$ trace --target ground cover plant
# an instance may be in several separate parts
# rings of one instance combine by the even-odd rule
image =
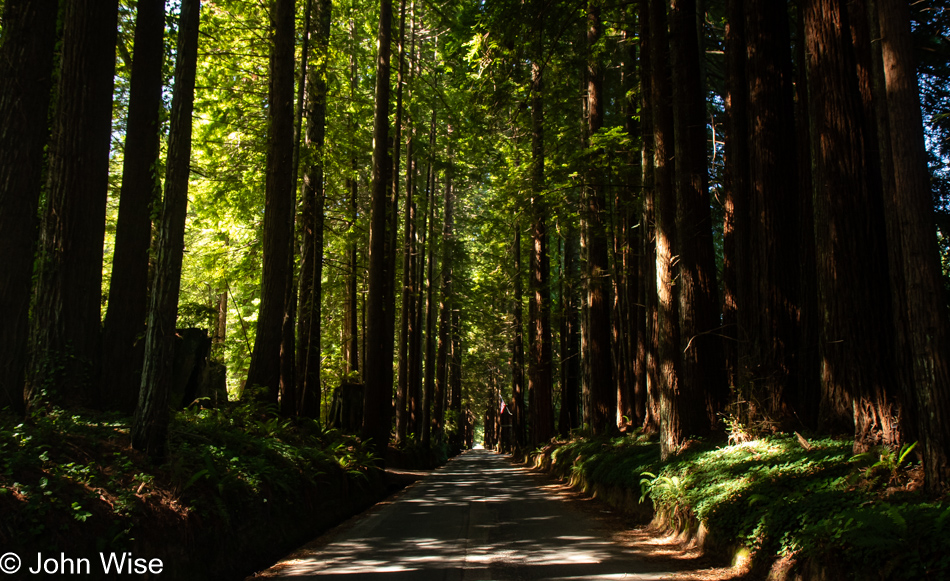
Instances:
[[[382,479],[367,448],[356,439],[307,419],[286,420],[260,404],[232,404],[218,409],[193,408],[177,414],[171,424],[168,460],[159,465],[151,464],[143,454],[130,448],[129,417],[115,414],[65,411],[55,408],[34,411],[24,420],[10,416],[0,416],[0,544],[5,551],[81,555],[104,551],[146,550],[164,558],[168,567],[204,552],[200,558],[215,561],[217,548],[232,544],[231,553],[242,550],[236,535],[253,542],[251,531],[270,536],[258,559],[265,559],[264,552],[279,552],[313,532],[324,515],[327,526],[380,496]],[[238,557],[234,569],[249,566]]]
[[[883,449],[854,456],[851,441],[831,438],[807,440],[797,434],[777,434],[727,446],[697,441],[666,462],[660,462],[659,445],[652,438],[639,434],[610,438],[579,438],[548,447],[537,460],[562,478],[571,478],[589,489],[603,491],[623,489],[637,493],[642,503],[652,503],[659,521],[676,530],[703,527],[709,549],[734,557],[751,558],[752,577],[763,576],[779,559],[800,569],[808,563],[831,570],[834,578],[873,579],[943,579],[950,575],[950,499],[926,494],[921,487],[922,474],[909,445],[898,451]]]

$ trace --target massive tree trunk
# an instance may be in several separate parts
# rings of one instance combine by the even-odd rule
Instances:
[[[263,269],[261,281],[261,297],[255,341],[246,383],[247,388],[258,386],[266,390],[260,396],[267,402],[277,404],[280,392],[280,367],[281,331],[285,311],[286,287],[289,282],[287,253],[293,237],[295,198],[293,184],[294,60],[294,0],[275,0],[272,16],[273,42],[271,57],[271,76],[268,113],[269,119],[266,181],[265,186],[265,211],[263,229]]]
[[[163,458],[166,450],[166,437],[169,418],[169,396],[172,390],[176,325],[184,244],[184,231],[187,209],[190,168],[192,117],[196,73],[200,4],[198,0],[183,0],[180,13],[175,80],[172,104],[162,221],[160,230],[155,277],[151,290],[148,323],[145,342],[145,357],[138,403],[132,425],[132,446],[157,459]]]
[[[906,303],[895,305],[895,317],[907,321],[911,346],[911,364],[919,417],[918,432],[921,443],[926,486],[933,491],[945,490],[950,483],[950,365],[947,359],[950,348],[948,325],[940,278],[939,264],[934,245],[933,210],[926,168],[924,143],[907,3],[896,0],[877,0],[890,132],[890,149],[892,154],[895,197],[886,200],[887,213],[897,215],[896,224],[888,223],[890,238],[900,243],[903,271],[895,274],[903,278]]]
[[[739,273],[748,262],[750,232],[748,208],[749,195],[747,188],[749,147],[748,142],[748,90],[745,69],[747,52],[745,28],[746,0],[728,0],[725,34],[725,56],[726,60],[725,83],[726,93],[725,97],[726,131],[724,176],[723,269],[723,315],[724,355],[727,384],[735,391],[741,388],[743,379],[740,369],[741,354],[745,354],[746,321],[753,311],[745,306],[740,299],[744,289],[751,287],[751,281]],[[734,414],[740,410],[730,410]]]
[[[547,246],[546,217],[546,204],[544,198],[544,171],[543,82],[540,64],[535,61],[532,65],[531,117],[532,121],[532,169],[531,179],[532,197],[531,204],[532,218],[529,286],[529,315],[528,338],[529,344],[528,377],[529,407],[531,435],[530,444],[534,446],[547,442],[555,434],[552,401],[551,340],[550,314],[549,261]],[[542,34],[539,30],[539,54]]]
[[[140,0],[137,5],[134,44],[122,179],[107,313],[103,324],[102,387],[104,405],[127,413],[134,410],[138,394],[144,346],[141,337],[145,328],[148,297],[148,266],[151,241],[151,208],[161,197],[160,181],[154,170],[159,156],[160,116],[162,108],[165,15],[164,0]]]
[[[676,210],[674,187],[672,87],[670,81],[669,46],[666,9],[663,0],[650,0],[650,43],[652,70],[653,131],[654,143],[654,198],[656,257],[657,328],[657,372],[658,378],[660,439],[662,456],[667,457],[676,452],[689,436],[689,423],[682,418],[683,407],[696,403],[687,401],[682,385],[677,287],[674,283],[674,273]]]
[[[798,233],[801,190],[798,183],[797,143],[788,137],[797,134],[794,113],[792,69],[788,12],[786,5],[760,0],[750,0],[746,9],[747,83],[747,117],[749,166],[747,215],[736,222],[751,226],[751,239],[744,243],[740,275],[750,282],[742,289],[751,291],[752,296],[740,296],[740,304],[749,323],[744,339],[743,362],[745,374],[756,388],[745,397],[764,404],[763,414],[787,427],[794,421],[796,410],[804,404],[798,392],[799,306],[800,289],[798,273],[787,266],[799,263]]]
[[[393,336],[391,331],[394,325],[395,313],[390,309],[393,273],[389,271],[388,247],[391,202],[388,195],[391,185],[391,162],[389,149],[390,56],[391,50],[392,0],[380,0],[380,18],[378,27],[373,141],[371,221],[369,237],[369,284],[366,311],[366,334],[365,361],[373,363],[364,368],[365,392],[362,437],[372,440],[378,458],[383,461],[390,437],[392,418],[392,382]]]
[[[586,178],[584,199],[581,213],[586,244],[586,270],[585,274],[588,312],[587,321],[587,359],[589,363],[591,402],[591,428],[594,434],[608,433],[616,429],[615,418],[616,400],[612,375],[610,332],[610,317],[611,311],[606,209],[604,186],[605,178],[595,168],[598,164],[592,162]],[[604,115],[603,70],[598,56],[593,50],[602,33],[600,10],[596,0],[592,0],[587,6],[587,45],[592,53],[588,57],[588,135],[592,137],[602,128]]]
[[[840,0],[808,0],[804,12],[814,167],[814,202],[821,337],[823,425],[827,428],[846,428],[853,417],[856,452],[877,444],[899,445],[901,441],[899,414],[894,388],[891,311],[886,262],[883,210],[881,196],[874,196],[868,181],[880,178],[868,172],[866,132],[859,95],[846,10]]]
[[[724,374],[720,316],[708,188],[706,144],[706,117],[704,83],[701,66],[699,36],[696,0],[672,0],[670,46],[672,66],[676,174],[676,237],[680,335],[680,350],[682,354],[681,415],[687,435],[705,435],[715,428],[727,394]]]
[[[33,350],[29,387],[33,394],[45,389],[51,400],[69,404],[96,404],[100,349],[102,258],[112,122],[112,99],[117,23],[117,0],[75,0],[64,5],[62,50],[49,155],[48,178],[31,333]],[[46,15],[52,19],[55,11]]]
[[[297,393],[300,402],[299,413],[304,416],[319,419],[322,396],[321,371],[323,242],[325,186],[324,181],[324,150],[326,130],[327,90],[327,68],[332,5],[330,0],[317,0],[313,3],[310,21],[313,52],[308,63],[306,88],[307,116],[306,145],[313,154],[307,158],[313,160],[304,175],[301,216],[303,234],[298,314]]]
[[[3,38],[0,47],[0,248],[4,249],[4,274],[0,278],[0,375],[0,408],[9,406],[16,414],[25,412],[24,386],[29,330],[28,317],[34,258],[38,230],[37,215],[44,162],[44,149],[49,137],[47,119],[52,83],[53,56],[55,43],[57,0],[6,0],[3,13]]]

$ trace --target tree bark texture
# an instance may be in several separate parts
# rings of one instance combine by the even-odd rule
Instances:
[[[389,146],[390,61],[392,29],[392,0],[380,0],[380,16],[377,40],[377,47],[372,166],[371,219],[369,239],[369,279],[366,311],[365,360],[368,365],[363,369],[365,389],[364,410],[362,432],[363,438],[372,439],[378,458],[384,458],[390,436],[392,419],[392,383],[393,336],[391,332],[396,314],[390,309],[393,273],[389,271],[388,245],[391,202],[388,194],[391,188],[391,172]]]
[[[200,4],[198,0],[183,0],[180,13],[175,80],[172,104],[162,219],[155,276],[152,286],[145,343],[145,357],[138,402],[132,425],[132,446],[159,460],[165,456],[170,407],[169,396],[172,390],[175,337],[184,243],[184,232],[187,210],[190,169],[192,118],[197,62]]]
[[[66,3],[63,19],[63,37],[49,157],[47,189],[40,243],[40,254],[31,332],[33,349],[29,387],[33,394],[45,389],[50,399],[67,404],[97,405],[100,350],[102,259],[112,122],[112,99],[117,23],[117,0],[78,0]]]
[[[760,413],[788,429],[798,408],[805,404],[798,392],[799,305],[801,293],[798,273],[788,265],[799,264],[800,196],[796,142],[788,137],[796,134],[788,13],[786,5],[759,0],[749,0],[746,7],[746,43],[747,115],[749,166],[746,215],[740,222],[750,226],[750,238],[742,245],[747,254],[740,258],[740,275],[746,280],[741,290],[752,292],[739,298],[748,323],[745,329],[742,354],[744,376],[751,384],[751,390],[744,394],[745,399],[761,406]]]
[[[690,435],[706,436],[716,425],[727,393],[724,374],[720,316],[707,177],[705,85],[701,68],[699,39],[696,0],[673,0],[671,5],[670,36],[674,117],[676,217],[675,249],[678,256],[676,270],[679,304],[680,350],[682,354],[681,413],[685,431]]]
[[[901,441],[899,411],[893,388],[894,380],[890,340],[892,327],[884,236],[883,201],[873,196],[867,181],[880,178],[868,175],[866,133],[857,82],[846,9],[839,0],[807,0],[804,12],[814,174],[814,216],[821,330],[822,386],[822,414],[820,419],[825,430],[846,428],[853,424],[856,450],[861,451],[878,444],[899,445]]]
[[[616,400],[612,375],[610,324],[611,309],[606,209],[604,186],[605,176],[594,169],[590,169],[587,177],[582,211],[587,245],[587,269],[585,273],[588,314],[587,358],[589,362],[591,401],[591,428],[594,434],[604,434],[615,430]],[[588,134],[592,140],[602,127],[604,114],[603,71],[598,55],[592,54],[588,56]],[[602,33],[600,10],[597,0],[592,0],[587,6],[587,44],[589,51],[596,45]],[[592,163],[592,168],[598,164]]]
[[[280,391],[280,354],[287,285],[289,280],[287,253],[293,237],[295,206],[293,155],[294,51],[295,34],[294,23],[295,0],[275,0],[272,16],[273,43],[271,53],[271,78],[268,102],[268,144],[265,186],[265,206],[263,230],[263,270],[261,280],[261,298],[254,346],[246,383],[247,388],[257,386],[265,389],[261,396],[269,403],[277,404]]]
[[[14,413],[21,414],[25,411],[24,391],[29,327],[28,319],[35,251],[38,237],[37,216],[44,164],[44,149],[49,137],[47,120],[52,84],[54,46],[56,41],[57,0],[6,0],[3,13],[3,39],[0,48],[0,246],[3,250],[4,274],[0,279],[0,376],[0,408],[9,406]]]
[[[888,232],[893,237],[898,236],[903,256],[902,273],[906,302],[896,306],[895,316],[908,322],[912,356],[911,363],[919,417],[918,430],[921,443],[926,486],[933,491],[944,490],[950,483],[950,370],[947,321],[940,280],[939,263],[935,253],[932,202],[929,191],[920,111],[907,4],[896,0],[876,0],[878,9],[894,177],[896,195],[887,206],[888,213],[897,214],[898,232]]]
[[[305,137],[310,159],[303,181],[302,201],[303,235],[298,315],[297,394],[299,401],[299,414],[319,420],[322,397],[321,366],[323,245],[324,232],[325,182],[324,176],[327,97],[327,69],[332,5],[330,0],[314,0],[310,17],[312,48],[308,63],[306,89],[307,128]]]
[[[531,445],[535,446],[546,442],[552,438],[555,430],[552,399],[551,336],[549,275],[550,268],[547,248],[546,205],[544,194],[544,144],[543,79],[540,64],[536,62],[532,65],[531,117],[532,121],[532,194],[531,205],[532,217],[529,286],[529,315],[528,338],[529,344],[528,381]],[[539,30],[539,46],[541,34]]]
[[[749,281],[739,275],[743,259],[748,260],[750,231],[748,209],[749,194],[747,188],[749,146],[748,127],[748,90],[745,69],[747,52],[745,26],[746,0],[728,0],[725,34],[725,54],[726,62],[725,83],[726,93],[724,101],[726,120],[726,130],[724,178],[723,268],[723,317],[724,355],[727,385],[736,391],[743,380],[740,370],[740,361],[745,342],[746,319],[752,312],[743,307],[739,297],[744,286],[749,287]]]
[[[650,15],[650,0],[639,0],[638,11],[640,30],[641,135],[642,145],[642,205],[641,226],[644,230],[641,249],[641,278],[639,286],[639,303],[643,305],[643,317],[640,323],[637,357],[642,360],[644,383],[644,417],[642,423],[644,430],[650,433],[659,433],[659,401],[657,366],[657,291],[655,211],[655,160],[653,98],[653,39]]]
[[[134,410],[138,397],[144,348],[143,337],[148,305],[149,250],[151,245],[151,209],[161,196],[161,187],[156,168],[159,156],[160,114],[163,107],[162,98],[164,50],[165,10],[164,0],[140,0],[137,5],[128,113],[118,216],[107,313],[103,324],[102,385],[104,405],[128,413]]]

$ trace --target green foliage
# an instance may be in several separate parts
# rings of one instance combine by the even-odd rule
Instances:
[[[62,534],[94,539],[99,548],[121,549],[145,526],[152,526],[155,519],[180,519],[192,514],[221,523],[249,522],[255,514],[268,514],[274,510],[299,511],[311,505],[317,489],[330,503],[354,486],[362,486],[371,477],[374,460],[369,446],[311,420],[287,421],[261,405],[242,404],[218,409],[189,409],[176,415],[170,427],[169,461],[160,466],[150,465],[143,455],[129,448],[129,418],[112,414],[68,413],[58,409],[36,411],[24,422],[0,413],[0,514],[0,538],[14,539],[19,546],[42,550],[63,550]]]
[[[899,451],[878,450],[872,454],[852,456],[852,442],[813,438],[807,451],[795,435],[776,435],[727,446],[699,445],[663,463],[659,460],[658,445],[643,436],[617,438],[575,439],[549,451],[553,471],[562,476],[580,477],[584,483],[614,486],[639,491],[642,503],[649,497],[656,510],[667,515],[667,522],[678,529],[703,522],[712,537],[734,542],[752,551],[754,565],[767,568],[777,557],[813,558],[846,571],[850,578],[935,579],[950,575],[950,554],[945,541],[950,523],[950,500],[933,500],[906,488],[884,494],[879,484],[871,485],[873,473],[876,483],[906,483],[915,467],[906,465],[914,444],[905,446]]]

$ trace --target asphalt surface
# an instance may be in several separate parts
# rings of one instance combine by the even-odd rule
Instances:
[[[489,450],[469,450],[407,489],[393,501],[322,537],[313,547],[303,549],[263,575],[267,577],[342,580],[520,580],[613,579],[646,580],[663,579],[682,567],[643,559],[636,548],[616,542],[604,522],[539,485],[538,477]]]

